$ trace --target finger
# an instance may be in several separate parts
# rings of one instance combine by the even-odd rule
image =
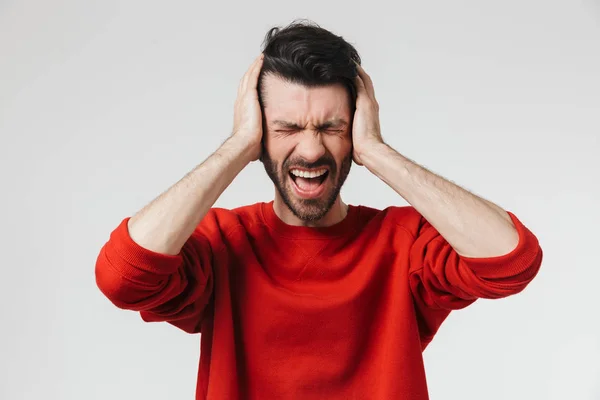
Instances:
[[[355,79],[355,84],[357,91],[357,99],[363,96],[368,96],[364,82],[360,76],[356,76]]]
[[[263,57],[262,52],[253,62],[244,75],[241,82],[240,87],[240,92],[243,93],[247,91],[249,83],[255,75],[259,75],[256,73],[259,72],[262,65]]]
[[[374,101],[375,98],[375,92],[373,82],[371,78],[362,67],[358,63],[357,65],[357,70],[359,75],[363,81],[367,92]]]
[[[258,79],[260,75],[262,68],[264,60],[264,54],[261,53],[256,62],[250,75],[249,74],[248,84],[250,85],[249,89],[256,90],[258,85]]]
[[[238,95],[244,91],[246,85],[247,79],[248,76],[250,72],[255,64],[257,60],[258,59],[254,59],[254,61],[252,63],[248,68],[240,80],[238,86]]]
[[[239,82],[238,89],[238,95],[242,93],[245,87],[248,75],[250,70],[254,64],[255,60],[245,72],[243,76],[241,78]]]

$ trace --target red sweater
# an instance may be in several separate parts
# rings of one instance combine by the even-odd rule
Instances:
[[[509,254],[491,258],[461,258],[430,224],[411,207],[391,207],[381,211],[362,206],[350,206],[347,217],[341,223],[325,228],[288,226],[275,215],[271,201],[231,210],[212,208],[177,256],[159,254],[140,247],[129,237],[126,218],[113,232],[99,254],[96,266],[96,281],[101,291],[118,307],[139,312],[144,322],[165,321],[189,333],[201,333],[201,349],[196,398],[213,400],[260,399],[383,399],[428,400],[422,353],[450,311],[466,307],[478,298],[501,298],[520,292],[534,278],[541,264],[542,252],[536,238],[513,214],[509,213],[519,233],[519,244]]]

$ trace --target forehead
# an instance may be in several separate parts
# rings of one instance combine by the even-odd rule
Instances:
[[[312,123],[320,123],[334,119],[343,119],[348,120],[350,112],[348,90],[341,84],[335,84],[319,87],[308,87],[287,81],[279,77],[269,74],[264,77],[263,84],[264,103],[265,107],[264,111],[267,122],[274,120],[285,120],[301,124]]]

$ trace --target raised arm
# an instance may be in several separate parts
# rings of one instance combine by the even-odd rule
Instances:
[[[375,98],[374,87],[370,77],[361,67],[357,65],[358,75],[356,81],[358,97],[353,130],[354,159],[386,183],[408,202],[416,214],[403,220],[418,221],[418,225],[409,227],[414,240],[410,253],[410,286],[415,303],[423,347],[427,345],[450,310],[463,308],[479,298],[502,298],[521,292],[536,275],[541,265],[543,253],[536,236],[519,221],[515,215],[488,201],[431,172],[400,154],[382,140],[378,115],[379,107]]]
[[[209,238],[196,229],[203,219],[210,219],[209,211],[217,199],[243,168],[260,155],[262,131],[262,120],[256,87],[262,63],[262,54],[254,62],[241,80],[235,105],[233,134],[222,146],[201,164],[138,212],[133,217],[124,219],[112,233],[107,243],[102,247],[96,263],[96,281],[100,290],[118,307],[138,311],[146,321],[167,321],[189,332],[197,332],[204,309],[209,300],[212,289],[212,250]],[[216,221],[203,221],[217,227]]]
[[[353,133],[354,159],[386,183],[409,203],[434,227],[459,255],[467,257],[490,257],[503,255],[514,249],[518,245],[519,236],[514,223],[509,214],[498,206],[431,172],[400,154],[383,141],[379,124],[379,106],[375,97],[374,87],[370,76],[357,64],[358,75],[356,79],[357,93],[356,113],[354,119]]]
[[[262,133],[262,123],[260,107],[257,94],[257,82],[262,63],[262,54],[254,62],[241,81],[235,108],[234,133],[216,152],[177,183],[145,207],[129,220],[128,226],[132,239],[144,248],[166,254],[178,254],[185,242],[221,194],[248,163],[258,158],[260,154]]]

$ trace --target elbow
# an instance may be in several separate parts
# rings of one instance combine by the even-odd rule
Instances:
[[[95,281],[98,288],[102,294],[116,306],[119,308],[125,309],[129,308],[130,304],[127,300],[130,291],[126,281],[113,267],[106,262],[102,262],[98,260],[95,266]]]
[[[501,298],[511,296],[523,292],[540,272],[543,256],[542,248],[538,246],[531,260],[524,268],[520,268],[518,273],[514,272],[499,279],[485,279],[490,293],[489,298]]]
[[[102,248],[95,265],[95,281],[100,292],[118,308],[138,311],[139,307],[143,304],[144,300],[157,290],[156,285],[136,283],[133,279],[127,277],[121,272],[117,265],[113,265],[108,258],[106,254],[106,248]]]
[[[126,276],[120,272],[118,267],[111,264],[101,252],[95,266],[95,282],[101,293],[117,307],[121,309],[136,311],[142,311],[152,309],[157,306],[176,296],[185,288],[185,284],[169,275],[154,277],[153,281],[149,279],[144,280],[138,279],[141,277],[130,277]]]
[[[522,286],[522,290],[530,284],[533,279],[537,276],[541,268],[543,257],[543,252],[542,248],[538,244],[533,252],[533,254],[526,268],[524,268],[522,272],[511,277],[510,276],[510,281],[514,282]]]
[[[537,249],[535,253],[535,256],[529,267],[525,272],[527,273],[524,278],[527,285],[537,276],[541,268],[542,264],[543,256],[543,252],[542,248],[538,243]]]

